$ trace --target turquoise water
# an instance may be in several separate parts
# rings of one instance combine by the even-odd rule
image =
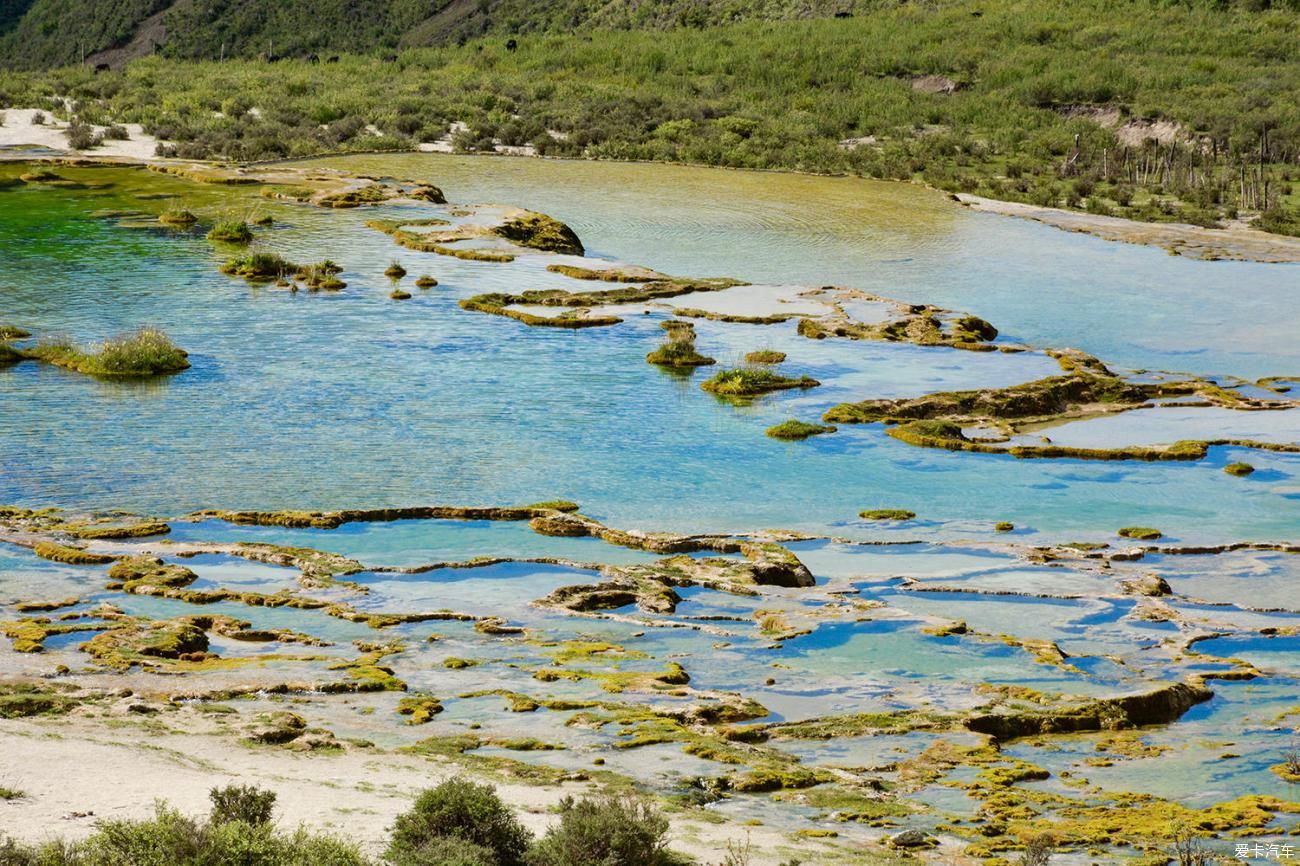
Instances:
[[[930,452],[897,443],[872,424],[794,445],[766,438],[762,429],[793,415],[810,420],[835,401],[1020,382],[1054,372],[1054,363],[1038,354],[1008,355],[797,338],[792,324],[771,329],[700,322],[700,349],[725,361],[768,345],[788,351],[787,373],[815,375],[825,387],[732,407],[642,361],[661,336],[657,315],[579,333],[557,333],[458,309],[454,301],[486,290],[574,286],[532,255],[505,266],[408,252],[360,224],[376,212],[331,212],[237,196],[135,172],[84,173],[109,189],[9,189],[0,194],[2,315],[32,330],[90,341],[145,322],[161,325],[192,353],[193,370],[165,381],[111,384],[33,363],[0,370],[0,501],[178,512],[201,507],[330,507],[442,502],[496,504],[566,496],[613,523],[682,530],[788,527],[870,535],[884,530],[852,519],[863,507],[910,507],[931,523],[905,527],[920,535],[984,534],[999,519],[1059,538],[1108,536],[1116,526],[1141,522],[1196,541],[1289,537],[1296,528],[1300,457],[1249,454],[1271,483],[1241,482],[1216,470],[1241,454],[1222,448],[1200,464],[1048,462]],[[1200,262],[968,212],[913,187],[773,175],[520,161],[395,157],[388,171],[440,179],[453,199],[511,201],[544,208],[572,221],[593,251],[686,274],[720,274],[814,284],[834,280],[899,297],[947,304],[987,316],[1012,337],[1038,345],[1075,345],[1123,364],[1254,375],[1291,369],[1295,342],[1271,335],[1288,319],[1295,268]],[[252,209],[277,217],[263,243],[293,258],[336,258],[350,289],[336,295],[292,295],[230,279],[214,271],[222,255],[197,233],[130,228],[85,215],[96,207],[163,207],[168,201],[133,201],[132,189],[146,183],[207,215]],[[1270,323],[1244,342],[1222,326],[1224,312],[1194,299],[1246,281],[1250,296],[1233,299],[1234,318],[1267,302]],[[433,271],[442,285],[402,304],[391,302],[381,270],[395,257],[414,275]],[[1164,333],[1179,349],[1160,349]]]
[[[485,690],[681,710],[728,692],[759,701],[766,722],[911,709],[964,713],[1018,687],[1053,696],[1106,697],[1252,662],[1264,675],[1255,683],[1209,681],[1216,695],[1176,724],[1142,733],[1168,753],[1092,767],[1097,735],[1016,743],[1008,753],[1113,790],[1148,791],[1196,806],[1249,793],[1287,794],[1271,767],[1290,737],[1298,638],[1262,634],[1300,623],[1296,555],[1265,550],[1119,561],[1042,555],[1034,546],[1081,540],[1127,548],[1120,526],[1157,526],[1166,545],[1296,540],[1300,524],[1300,455],[1222,448],[1191,464],[1029,460],[912,448],[865,424],[795,444],[765,437],[764,428],[793,416],[810,421],[838,402],[1014,384],[1060,371],[1044,352],[983,352],[798,337],[793,322],[764,327],[697,320],[699,350],[729,365],[759,347],[788,353],[782,373],[815,376],[823,386],[733,405],[699,390],[704,373],[673,375],[644,363],[667,313],[629,313],[621,326],[568,333],[461,310],[456,301],[486,291],[591,287],[545,271],[552,258],[530,253],[503,265],[405,251],[363,222],[376,216],[448,214],[446,207],[326,211],[132,171],[67,170],[84,188],[0,188],[0,320],[87,343],[144,323],[160,325],[191,352],[192,370],[148,383],[105,382],[31,362],[0,369],[0,503],[180,514],[201,508],[320,509],[416,504],[504,505],[567,497],[610,526],[698,533],[787,528],[832,537],[790,542],[819,585],[747,594],[684,586],[675,612],[647,614],[630,605],[597,620],[533,606],[556,587],[600,581],[601,566],[654,563],[659,557],[588,538],[539,536],[524,522],[420,520],[349,524],[333,530],[238,526],[211,519],[175,521],[168,537],[143,542],[199,574],[194,589],[303,593],[369,614],[447,611],[504,618],[524,634],[484,635],[469,621],[423,621],[378,629],[315,610],[190,603],[106,591],[105,567],[56,565],[15,546],[0,546],[0,617],[14,619],[18,601],[78,599],[67,611],[88,616],[102,601],[151,620],[205,612],[314,635],[328,647],[212,636],[212,650],[240,664],[192,676],[207,688],[338,680],[338,664],[382,643],[402,642],[383,662],[414,691],[438,696],[446,711],[421,729],[404,725],[393,693],[304,698],[294,709],[336,733],[391,747],[472,729],[484,738],[534,736],[566,748],[553,752],[478,751],[558,767],[588,767],[593,756],[663,792],[736,769],[665,744],[621,750],[624,728],[571,725],[573,711],[507,712],[508,701]],[[1296,267],[1199,262],[964,210],[912,186],[662,167],[400,156],[343,160],[358,171],[429,178],[459,201],[501,201],[542,209],[573,224],[593,254],[685,275],[729,275],[779,286],[837,283],[975,313],[1003,328],[1003,343],[1087,349],[1117,366],[1247,377],[1300,372]],[[273,215],[258,244],[298,261],[339,260],[348,289],[319,296],[251,286],[216,272],[224,255],[195,231],[177,232],[89,216],[97,208],[159,209],[177,202],[203,215]],[[1300,442],[1295,412],[1245,413],[1179,407],[1085,421],[1051,431],[1056,439],[1100,446],[1229,433]],[[319,548],[360,560],[359,587],[303,588],[297,571],[212,552],[180,557],[190,546],[250,542]],[[810,763],[873,765],[917,754],[938,734],[773,743]],[[95,670],[78,648],[94,631],[49,638],[40,657],[0,651],[0,673],[45,674],[62,662],[85,684],[121,687],[122,676]],[[818,814],[800,803],[736,796],[717,811],[793,828]],[[569,663],[593,676],[551,680],[551,641],[609,642],[629,649]],[[671,659],[689,672],[690,688],[609,689],[599,674],[661,671]],[[382,273],[392,258],[441,284],[397,304]],[[932,785],[915,796],[943,812],[970,812],[963,793]],[[1157,574],[1169,581],[1172,599],[1135,597],[1124,582]],[[916,519],[882,523],[855,516],[870,508],[911,508]],[[420,569],[475,557],[560,560]],[[1220,471],[1241,458],[1257,467],[1248,479]],[[932,634],[958,620],[971,634]],[[1179,649],[1194,633],[1219,635]],[[275,708],[259,697],[243,709]]]

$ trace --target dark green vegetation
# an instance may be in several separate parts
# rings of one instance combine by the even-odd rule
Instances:
[[[665,342],[646,356],[647,362],[660,366],[682,368],[713,365],[715,360],[699,353],[695,346],[696,334],[692,323],[676,320],[667,320],[660,325],[666,332]]]
[[[235,244],[246,244],[251,242],[253,238],[253,233],[248,223],[241,219],[219,221],[206,235],[209,240]]]
[[[49,97],[71,97],[85,122],[140,122],[185,156],[249,160],[341,150],[403,149],[446,135],[453,120],[469,124],[453,141],[462,151],[531,143],[546,154],[840,172],[924,181],[949,190],[1145,219],[1211,223],[1237,213],[1262,212],[1261,225],[1277,232],[1298,230],[1295,157],[1300,148],[1300,67],[1293,49],[1300,37],[1296,3],[1225,0],[1047,3],[1038,0],[943,0],[925,5],[853,1],[854,17],[780,21],[754,20],[805,14],[802,5],[777,0],[654,4],[582,0],[540,5],[517,0],[442,5],[411,0],[276,4],[272,13],[250,0],[228,0],[213,6],[179,4],[167,13],[166,56],[204,58],[199,64],[156,58],[135,62],[123,73],[94,74],[90,67],[0,75],[0,107],[31,105],[66,114]],[[70,15],[68,0],[35,0],[27,15],[0,22],[0,56],[17,68],[80,61],[80,53],[129,41],[146,15],[166,5],[155,0],[82,4]],[[225,44],[226,57],[267,54],[300,59],[315,51],[347,52],[338,63],[215,61]],[[380,49],[437,42],[474,36],[466,45],[404,50],[390,63]],[[822,15],[844,7],[816,1],[808,10]]]
[[[127,43],[137,33],[149,37],[137,50],[148,53],[156,40],[162,53],[177,58],[219,59],[224,48],[225,56],[257,57],[270,50],[281,57],[301,56],[313,52],[392,50],[401,47],[461,43],[487,33],[570,32],[591,27],[627,29],[665,29],[713,25],[749,17],[773,19],[829,15],[852,8],[869,9],[877,3],[861,0],[732,0],[705,4],[692,0],[662,0],[652,3],[564,0],[542,4],[521,0],[364,0],[357,2],[285,0],[270,5],[256,0],[223,0],[210,4],[176,3],[166,0],[125,0],[73,3],[68,0],[12,0],[0,8],[0,47],[17,67],[32,67],[79,62],[82,52],[93,53]]]
[[[455,778],[422,793],[410,810],[397,818],[385,859],[395,866],[626,866],[670,866],[684,861],[666,849],[669,822],[650,804],[637,798],[608,796],[577,801],[566,797],[560,804],[561,821],[536,842],[491,787]]]
[[[531,836],[491,787],[460,779],[453,779],[421,794],[411,809],[397,818],[386,857],[394,863],[415,865],[433,861],[420,857],[421,852],[445,837],[454,837],[481,849],[483,862],[494,862],[504,866],[523,866]]]
[[[770,437],[785,440],[803,440],[812,436],[826,434],[835,432],[837,428],[833,426],[814,424],[792,419],[766,429],[766,435]]]
[[[167,335],[159,329],[146,327],[105,341],[95,350],[80,349],[66,339],[54,338],[40,341],[34,348],[13,350],[24,358],[38,360],[86,374],[109,378],[143,377],[178,372],[190,366],[186,352],[175,345]]]
[[[715,394],[726,396],[749,397],[780,390],[795,389],[804,389],[819,386],[819,381],[806,376],[795,378],[783,376],[761,367],[743,367],[720,371],[711,378],[701,384],[701,388]]]
[[[1162,532],[1158,529],[1147,527],[1125,527],[1118,530],[1117,534],[1122,537],[1138,540],[1156,540],[1162,537]]]
[[[292,833],[277,833],[271,822],[275,793],[235,786],[211,790],[212,810],[204,821],[184,815],[160,803],[153,818],[142,820],[102,820],[94,834],[80,843],[56,839],[32,848],[0,837],[0,862],[7,866],[119,866],[125,864],[168,864],[172,866],[367,866],[370,862],[355,844],[341,838],[299,830]]]
[[[1224,471],[1228,474],[1240,477],[1245,477],[1255,472],[1255,467],[1248,463],[1242,462],[1234,462],[1224,466]]]

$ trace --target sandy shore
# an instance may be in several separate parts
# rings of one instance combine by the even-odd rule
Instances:
[[[1149,223],[1015,202],[996,200],[968,194],[957,194],[956,199],[973,209],[1032,220],[1069,231],[1091,234],[1109,240],[1129,243],[1161,246],[1173,254],[1202,259],[1221,259],[1275,263],[1300,263],[1300,239],[1260,231],[1240,222],[1233,223],[1222,229],[1209,229],[1184,223]]]
[[[68,124],[57,120],[46,112],[40,112],[35,109],[6,109],[0,112],[3,117],[3,123],[0,127],[0,147],[36,147],[67,152],[71,154],[96,158],[107,157],[144,162],[154,161],[158,139],[144,133],[140,124],[123,124],[130,136],[128,140],[105,140],[102,146],[88,151],[74,151],[70,149],[66,134]],[[39,113],[45,116],[44,124],[33,124],[32,120]],[[97,132],[102,132],[105,127],[96,127]]]
[[[29,844],[55,838],[85,838],[101,820],[146,818],[160,799],[188,814],[205,815],[209,807],[208,792],[214,785],[251,784],[276,791],[278,826],[288,830],[300,825],[347,835],[376,855],[384,849],[394,817],[409,808],[418,792],[454,775],[470,775],[450,762],[371,748],[351,748],[336,754],[303,753],[280,748],[246,746],[212,719],[188,707],[160,717],[135,714],[125,709],[133,700],[123,699],[100,719],[78,715],[44,719],[0,720],[0,785],[22,791],[25,797],[0,803],[0,831]],[[794,843],[777,831],[727,822],[705,823],[673,816],[672,847],[697,857],[702,864],[722,862],[729,841],[742,842],[748,837],[753,845],[752,866],[774,866],[795,848],[812,855],[819,842]],[[496,786],[502,797],[516,809],[522,822],[539,835],[556,820],[551,810],[563,796],[595,790],[581,781],[550,786],[519,785],[484,778]]]

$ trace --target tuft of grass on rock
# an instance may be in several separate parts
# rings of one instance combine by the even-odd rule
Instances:
[[[159,222],[165,225],[176,226],[190,226],[198,222],[198,217],[190,211],[184,209],[177,208],[164,211],[159,217]]]
[[[246,244],[252,242],[254,235],[248,223],[241,219],[218,221],[207,234],[208,240],[234,244]]]
[[[1163,533],[1158,529],[1147,527],[1132,526],[1119,529],[1117,534],[1122,537],[1138,540],[1156,540],[1163,537]]]
[[[795,378],[787,377],[763,368],[749,367],[740,367],[721,371],[700,385],[703,390],[725,396],[755,396],[774,391],[790,389],[804,389],[818,386],[821,382],[806,376]]]
[[[79,372],[102,377],[140,377],[179,372],[189,367],[188,354],[172,342],[164,331],[151,327],[143,327],[137,330],[108,339],[93,351],[81,350],[66,339],[58,338],[43,341],[33,348],[23,352],[25,356]]]
[[[817,435],[832,433],[838,429],[834,426],[814,424],[793,419],[766,429],[766,435],[773,438],[785,440],[802,440]]]

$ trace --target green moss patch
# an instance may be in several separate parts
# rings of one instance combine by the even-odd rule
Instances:
[[[795,419],[791,419],[769,428],[765,431],[767,436],[778,439],[794,441],[806,439],[813,436],[833,433],[837,430],[836,426],[813,424]]]
[[[905,521],[914,519],[917,516],[915,512],[904,509],[873,509],[861,511],[859,517],[866,520],[881,521]]]
[[[575,232],[565,224],[544,214],[531,212],[508,221],[492,230],[498,235],[520,245],[541,250],[581,256],[585,254],[584,247]]]
[[[783,376],[762,368],[743,367],[721,371],[700,385],[703,390],[723,396],[749,397],[786,389],[805,389],[819,386],[820,382],[807,376],[795,378]]]
[[[93,565],[104,564],[114,561],[115,557],[109,555],[93,553],[80,548],[72,547],[51,542],[41,542],[34,547],[34,551],[37,556],[51,561],[76,565]]]
[[[1163,533],[1157,529],[1149,527],[1132,526],[1122,528],[1117,531],[1117,535],[1127,538],[1138,540],[1157,540],[1163,537]]]

